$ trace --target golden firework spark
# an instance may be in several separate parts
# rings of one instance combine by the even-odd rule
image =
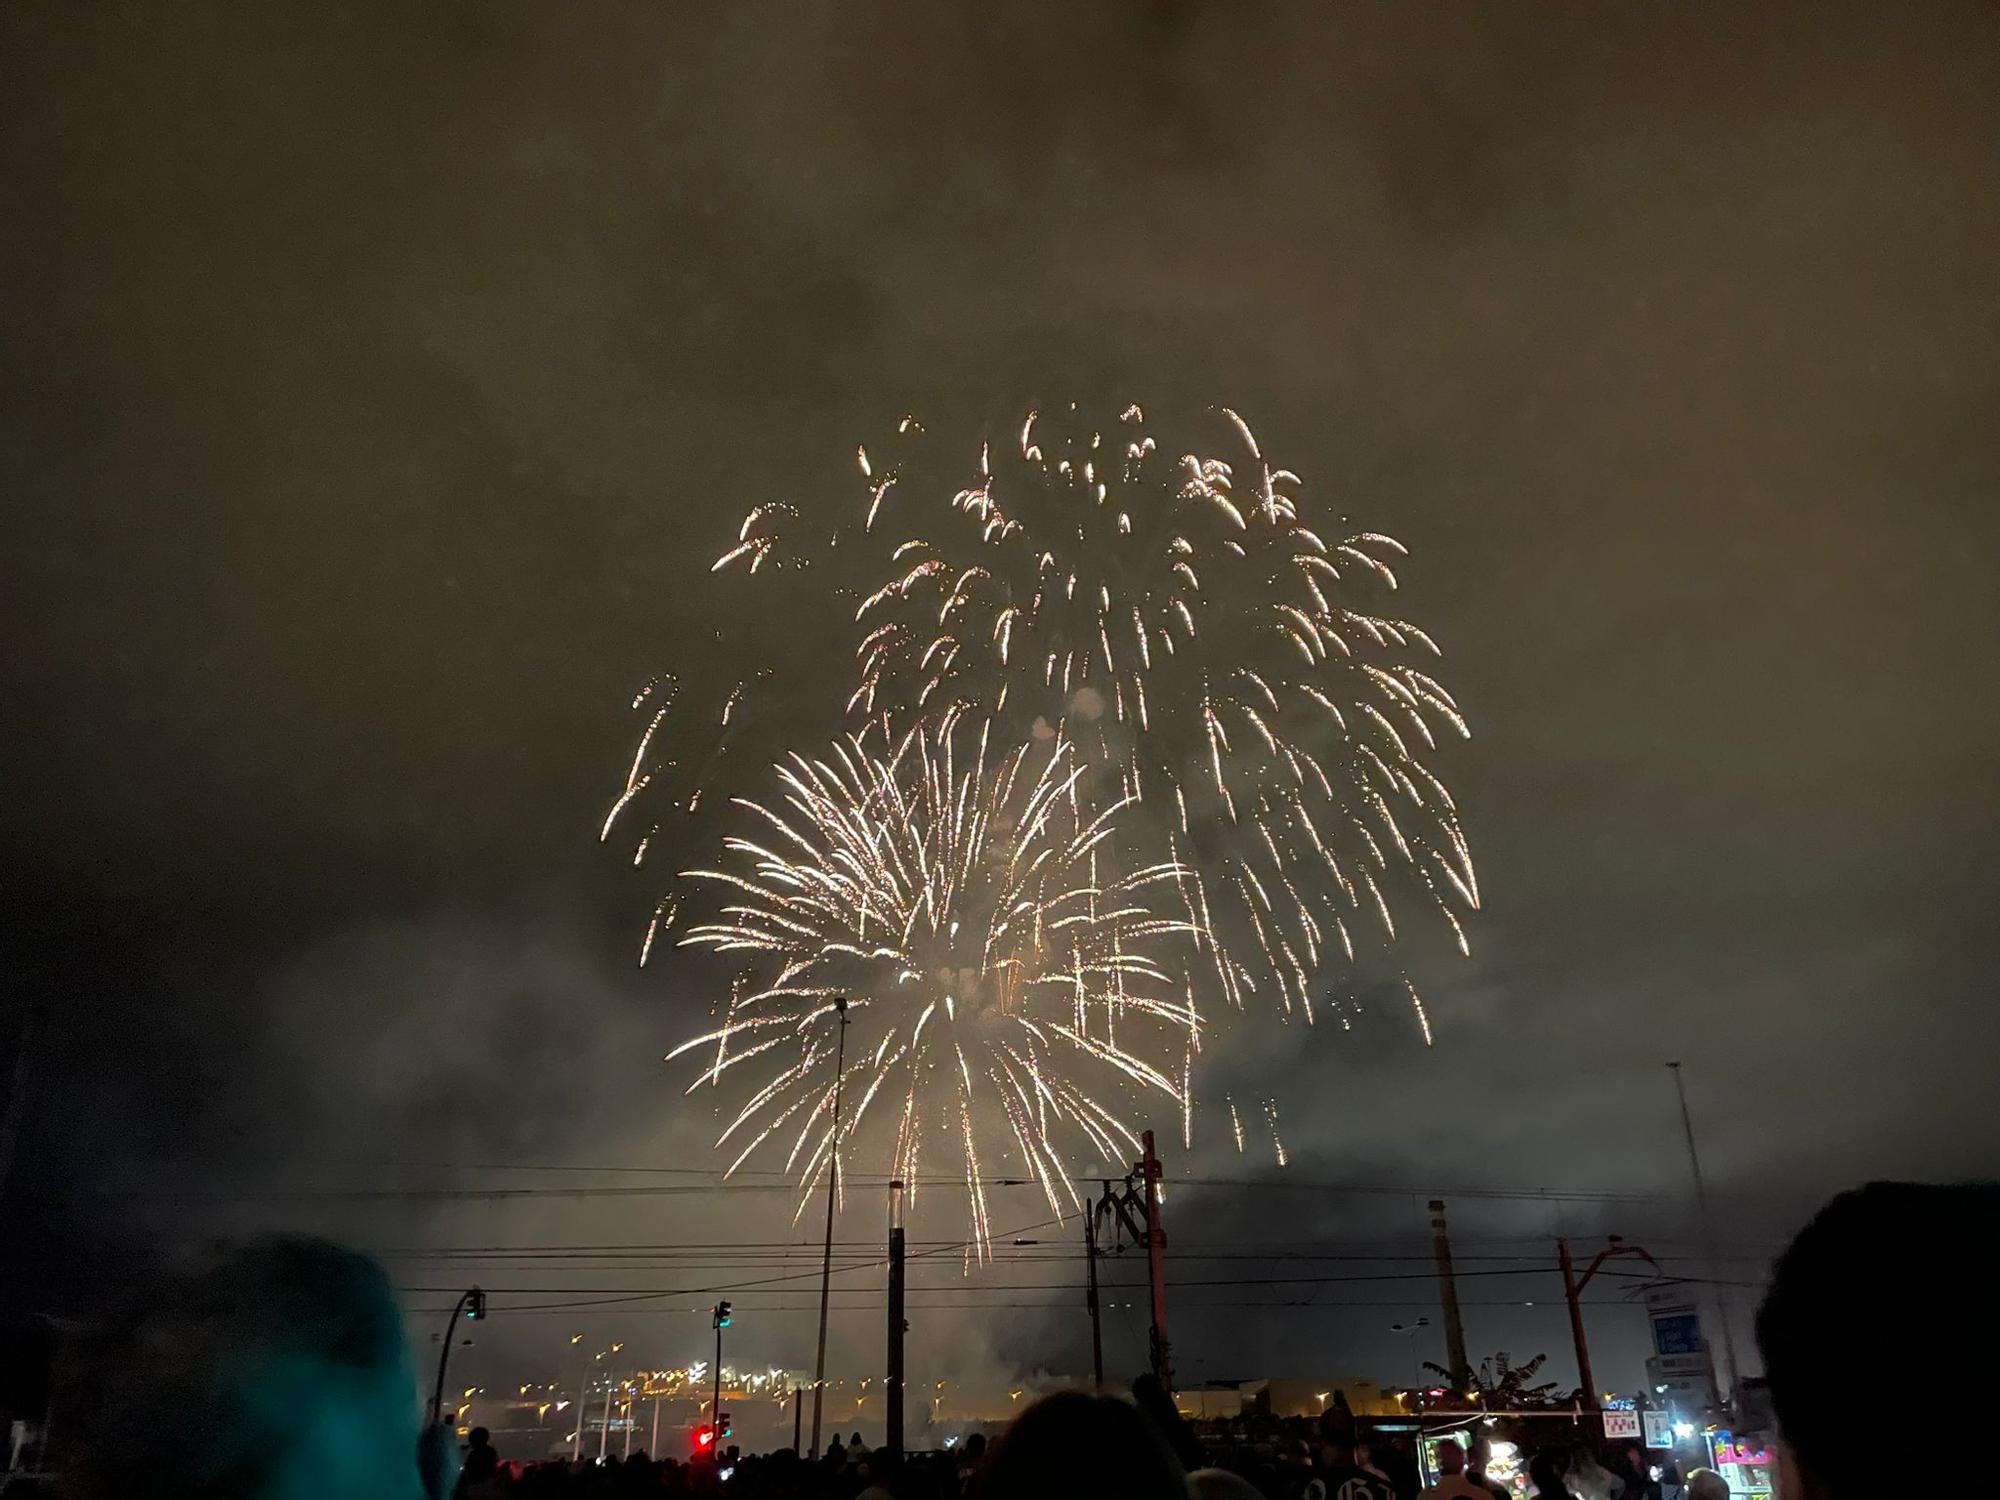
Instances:
[[[1238,1010],[1260,990],[1306,1022],[1339,998],[1317,979],[1330,963],[1351,964],[1371,928],[1384,946],[1399,940],[1392,895],[1415,896],[1469,953],[1462,915],[1479,907],[1478,881],[1455,801],[1431,766],[1442,737],[1470,734],[1462,711],[1430,669],[1437,643],[1415,623],[1380,609],[1406,548],[1383,532],[1315,530],[1296,473],[1271,466],[1248,422],[1226,408],[1211,452],[1160,446],[1136,404],[1099,430],[1071,414],[1056,432],[1034,411],[999,454],[983,445],[975,469],[954,479],[907,420],[895,456],[859,452],[867,499],[843,545],[884,558],[884,576],[859,595],[853,715],[982,713],[1017,736],[1052,727],[1116,780],[1119,794],[1155,805],[1137,832],[1163,860],[1190,861],[1195,846],[1215,888],[1203,983]],[[768,507],[746,517],[743,536],[779,546]]]
[[[802,1182],[801,1206],[847,1144],[876,1129],[893,1131],[892,1174],[915,1184],[932,1153],[949,1148],[962,1171],[977,1245],[989,1239],[985,1183],[994,1164],[1013,1159],[1060,1214],[1079,1210],[1064,1143],[1081,1142],[1103,1162],[1125,1161],[1139,1144],[1125,1111],[1146,1097],[1186,1115],[1191,1068],[1203,1026],[1182,961],[1201,932],[1187,912],[1197,876],[1175,860],[1127,866],[1118,836],[1131,796],[1094,808],[1078,792],[1085,773],[1069,740],[998,748],[989,722],[976,729],[951,714],[895,738],[885,724],[847,738],[818,760],[794,754],[776,769],[783,795],[777,805],[739,800],[760,831],[727,839],[722,867],[684,872],[688,880],[722,890],[725,905],[679,940],[751,961],[718,1026],[670,1054],[706,1050],[710,1059],[691,1089],[732,1082],[745,1062],[756,1082],[716,1141],[737,1149],[731,1172],[768,1143]],[[854,1027],[840,1084],[847,1101],[837,1136],[833,1127],[838,998]]]

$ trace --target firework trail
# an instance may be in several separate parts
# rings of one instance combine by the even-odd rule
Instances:
[[[1080,1143],[1106,1162],[1127,1160],[1139,1143],[1124,1114],[1132,1106],[1187,1112],[1189,1075],[1203,1027],[1180,960],[1196,932],[1186,893],[1189,871],[1172,861],[1126,867],[1116,838],[1129,798],[1094,808],[1078,795],[1084,772],[1071,742],[996,744],[992,728],[946,716],[893,739],[885,723],[841,741],[821,760],[793,754],[777,769],[783,799],[775,806],[740,800],[758,832],[726,839],[722,867],[684,873],[725,895],[716,917],[691,926],[679,942],[742,958],[749,966],[717,1028],[676,1048],[710,1058],[693,1089],[745,1080],[747,1096],[716,1142],[737,1151],[731,1171],[768,1143],[803,1181],[802,1206],[841,1148],[867,1133],[892,1141],[892,1174],[914,1183],[930,1154],[949,1149],[966,1184],[975,1243],[988,1241],[985,1182],[998,1160],[1015,1159],[1059,1214],[1079,1209],[1064,1144]],[[849,999],[849,1027],[839,1142],[832,1131],[837,996]]]
[[[1310,525],[1297,475],[1270,465],[1246,422],[1222,411],[1212,452],[1162,448],[1136,406],[1096,430],[1072,414],[1057,432],[1032,411],[1006,445],[984,447],[960,473],[931,461],[921,425],[905,420],[893,461],[859,452],[866,492],[846,547],[871,542],[886,571],[855,608],[858,671],[849,714],[978,712],[1019,736],[1062,735],[1109,778],[1092,777],[1086,794],[1144,802],[1146,835],[1161,857],[1202,869],[1205,984],[1239,1010],[1259,992],[1308,1022],[1333,1001],[1314,980],[1329,964],[1352,965],[1359,944],[1394,945],[1399,898],[1415,898],[1468,951],[1461,914],[1479,906],[1478,883],[1453,797],[1431,767],[1441,739],[1469,733],[1456,702],[1432,672],[1437,646],[1417,624],[1380,610],[1405,549],[1388,535]],[[768,507],[752,513],[719,568],[782,553],[784,516]]]

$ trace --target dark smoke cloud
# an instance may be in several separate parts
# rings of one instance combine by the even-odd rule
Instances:
[[[1725,13],[1150,6],[754,11],[256,6],[124,10],[19,4],[1,15],[0,165],[14,229],[0,244],[0,488],[9,497],[2,657],[9,1010],[39,999],[52,1015],[10,1216],[32,1215],[47,1270],[74,1250],[303,1217],[370,1244],[812,1238],[779,1196],[325,1202],[269,1197],[284,1186],[471,1183],[425,1162],[541,1160],[711,1166],[708,1113],[656,1059],[704,1010],[698,971],[628,967],[654,888],[592,842],[630,737],[629,695],[705,638],[700,572],[748,500],[834,495],[860,442],[913,408],[947,432],[1066,396],[1237,406],[1326,502],[1411,542],[1410,606],[1440,637],[1478,735],[1455,771],[1490,900],[1471,964],[1416,954],[1439,1045],[1424,1053],[1388,974],[1353,1033],[1249,1037],[1217,1062],[1217,1090],[1278,1101],[1295,1182],[1596,1187],[1669,1195],[1642,1203],[1467,1201],[1467,1240],[1620,1229],[1689,1248],[1677,1122],[1661,1061],[1684,1059],[1735,1249],[1760,1250],[1838,1181],[2000,1171],[1985,1063],[1998,1045],[1987,898],[2000,720],[1988,693],[2000,308],[1991,295],[2000,27],[1982,7]],[[1199,1374],[1350,1370],[1406,1379],[1424,1351],[1386,1329],[1413,1309],[1187,1313],[1175,1331]],[[1184,1189],[1173,1206],[1180,1239],[1423,1237],[1418,1198]],[[992,1366],[1079,1368],[1080,1317],[997,1311],[930,1328],[924,1358],[989,1349]],[[1561,1349],[1547,1310],[1475,1308],[1474,1348]],[[495,1328],[474,1359],[557,1361],[568,1324],[554,1315]],[[742,1329],[748,1350],[800,1363],[805,1295]],[[1194,1175],[1273,1173],[1205,1121]],[[1636,1315],[1610,1311],[1601,1372],[1635,1378]],[[699,1296],[645,1325],[666,1356],[700,1328]],[[873,1322],[840,1315],[841,1359],[873,1360]],[[140,1202],[136,1188],[265,1194]]]

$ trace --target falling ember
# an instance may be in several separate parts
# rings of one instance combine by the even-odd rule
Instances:
[[[644,968],[649,959],[652,949],[659,934],[672,928],[677,918],[681,903],[680,895],[671,895],[659,902],[647,927],[638,958],[638,966]]]
[[[1281,1168],[1287,1167],[1289,1163],[1288,1155],[1279,1134],[1277,1106],[1274,1100],[1266,1099],[1263,1106],[1273,1145],[1276,1163]]]
[[[1235,1147],[1239,1154],[1243,1154],[1245,1147],[1245,1138],[1243,1126],[1233,1099],[1226,1096]]]
[[[1424,1042],[1428,1048],[1433,1045],[1433,1036],[1425,1003],[1413,984],[1406,980],[1405,985],[1419,1023]]]

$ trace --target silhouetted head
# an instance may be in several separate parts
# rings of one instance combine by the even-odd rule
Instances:
[[[1565,1484],[1571,1495],[1578,1500],[1611,1500],[1621,1482],[1599,1463],[1595,1455],[1585,1447],[1579,1446],[1572,1450],[1565,1474]]]
[[[1455,1476],[1463,1473],[1466,1465],[1465,1451],[1457,1441],[1452,1439],[1445,1439],[1436,1446],[1435,1455],[1440,1472],[1446,1476]]]
[[[1568,1492],[1563,1480],[1566,1455],[1554,1450],[1545,1448],[1537,1451],[1530,1460],[1528,1471],[1538,1495],[1552,1497],[1566,1497]]]
[[[1186,1488],[1191,1500],[1264,1500],[1262,1493],[1247,1480],[1229,1471],[1213,1467],[1196,1470],[1187,1476]]]
[[[1980,1389],[1991,1350],[2000,1339],[2000,1287],[1991,1270],[2000,1257],[2000,1184],[1936,1185],[1877,1183],[1836,1196],[1804,1228],[1779,1260],[1757,1319],[1757,1333],[1781,1437],[1779,1457],[1782,1493],[1805,1500],[1842,1500],[1881,1483],[1874,1464],[1856,1469],[1858,1452],[1853,1442],[1852,1371],[1906,1371],[1942,1391]]]
[[[1131,1500],[1187,1500],[1184,1472],[1151,1422],[1123,1400],[1065,1391],[1045,1398],[1026,1409],[996,1441],[975,1488],[979,1500],[1098,1500],[1113,1494]]]
[[[79,1380],[63,1402],[73,1446],[64,1489],[81,1500],[144,1495],[153,1500],[423,1500],[417,1456],[420,1427],[415,1385],[396,1302],[381,1268],[357,1253],[315,1238],[271,1237],[219,1250],[154,1282],[96,1332]]]
[[[488,1429],[483,1426],[476,1426],[469,1432],[469,1445],[476,1448],[490,1445],[490,1434]]]

